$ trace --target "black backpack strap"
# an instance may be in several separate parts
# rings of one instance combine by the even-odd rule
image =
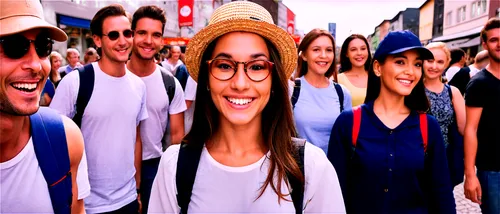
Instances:
[[[177,163],[176,175],[177,197],[178,204],[181,209],[181,214],[187,214],[188,208],[190,201],[194,184],[199,163],[201,154],[204,146],[193,145],[182,143],[180,146],[178,158]]]
[[[176,87],[174,76],[169,73],[166,69],[160,66],[157,67],[160,69],[160,70],[162,77],[163,82],[169,99],[169,105],[170,105],[175,95],[175,91]]]
[[[304,192],[304,183],[302,183],[293,176],[289,175],[287,175],[288,180],[290,184],[292,190],[291,195],[292,201],[294,205],[297,214],[301,214],[303,210]],[[305,145],[306,141],[303,139],[296,138],[292,138],[292,141],[295,145],[298,151],[297,150],[297,155],[295,156],[294,157],[297,163],[298,164],[302,174],[305,179],[304,162],[304,157]]]
[[[293,89],[293,93],[291,99],[293,109],[294,108],[296,103],[297,103],[300,94],[301,82],[301,81],[298,77],[297,80],[296,78],[294,82],[295,84],[295,85]]]
[[[72,183],[70,167],[70,161],[64,126],[61,116],[53,110],[46,107],[40,107],[38,112],[30,116],[30,123],[31,121],[30,131],[32,135],[32,140],[36,157],[41,171],[47,183],[53,209],[55,213],[61,213],[68,214],[71,212],[72,196]]]
[[[81,129],[81,124],[84,112],[87,105],[91,97],[93,91],[95,78],[94,69],[91,63],[82,67],[77,68],[79,75],[79,87],[77,99],[76,104],[76,113],[73,118],[73,120]]]
[[[343,112],[344,108],[343,103],[344,105],[344,96],[342,88],[340,84],[333,82],[336,92],[339,98],[340,108],[340,112]]]
[[[180,84],[184,91],[185,89],[189,75],[189,74],[185,65],[183,64],[177,67],[175,76],[178,80]]]

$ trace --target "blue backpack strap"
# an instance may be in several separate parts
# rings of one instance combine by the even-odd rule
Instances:
[[[176,86],[174,76],[170,75],[168,71],[165,68],[158,66],[160,70],[162,77],[163,82],[169,99],[169,105],[170,105],[175,95],[175,90]]]
[[[183,64],[177,67],[175,76],[178,80],[180,83],[184,91],[185,89],[189,75],[189,74],[185,65]]]
[[[61,116],[53,110],[46,107],[41,107],[38,112],[30,116],[31,125],[30,126],[34,150],[42,173],[47,183],[53,209],[55,213],[70,213],[72,201],[72,183],[70,167],[70,161],[64,126]]]
[[[194,184],[199,163],[203,147],[202,145],[194,145],[190,144],[182,143],[180,147],[177,164],[176,175],[177,197],[178,204],[181,209],[181,214],[187,214],[190,201]]]
[[[304,183],[302,183],[293,176],[288,174],[287,173],[287,178],[290,184],[292,190],[291,195],[292,201],[297,214],[301,214],[303,210],[304,192]],[[304,139],[292,138],[292,141],[295,145],[297,149],[297,155],[294,155],[295,160],[297,163],[304,178],[305,178],[304,163],[304,157],[305,145],[306,141]]]
[[[333,82],[336,92],[339,98],[340,110],[340,112],[343,112],[344,108],[343,103],[344,105],[344,96],[342,88],[340,84]]]
[[[297,103],[300,94],[301,82],[301,81],[298,77],[297,80],[296,78],[294,82],[295,84],[295,85],[293,89],[293,93],[291,99],[293,109],[294,108],[296,103]]]
[[[76,104],[76,113],[73,118],[73,120],[81,129],[81,124],[84,112],[87,105],[91,97],[93,91],[95,78],[94,68],[91,63],[82,67],[77,68],[79,75],[79,87],[77,99]]]

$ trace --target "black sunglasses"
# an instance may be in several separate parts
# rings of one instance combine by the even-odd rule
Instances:
[[[107,36],[109,39],[113,41],[118,39],[120,35],[120,32],[116,31],[111,31],[107,34],[102,34],[103,36]],[[122,33],[125,38],[130,38],[134,36],[134,32],[131,30],[124,30]]]
[[[3,53],[8,57],[12,59],[19,59],[28,53],[31,43],[34,43],[35,48],[37,55],[41,58],[45,58],[49,56],[52,51],[54,41],[49,38],[47,34],[39,34],[35,40],[30,40],[23,36],[18,34],[14,35],[8,36],[0,38],[0,42],[2,45]]]

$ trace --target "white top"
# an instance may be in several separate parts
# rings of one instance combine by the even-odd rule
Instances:
[[[0,213],[54,213],[46,181],[39,166],[34,149],[31,137],[26,145],[20,153],[10,160],[0,163]],[[86,170],[77,172],[78,198],[80,199],[84,198],[90,194],[90,186],[88,182]],[[86,161],[82,159],[81,162]]]
[[[460,67],[456,66],[451,66],[446,72],[445,76],[446,76],[448,82],[450,82],[454,76],[460,69]]]
[[[480,70],[481,69],[478,69],[474,66],[473,65],[469,65],[470,70],[469,75],[470,73],[470,77],[472,77],[477,74]]]
[[[169,114],[173,115],[184,112],[186,109],[186,104],[184,98],[184,94],[182,87],[177,79],[173,78],[175,81],[175,93],[170,106],[169,103],[169,98],[165,88],[159,66],[156,69],[151,75],[141,78],[146,85],[148,102],[146,104],[148,115],[149,117],[141,123],[141,128],[140,132],[142,141],[142,160],[147,160],[160,157],[163,152],[162,149],[162,140],[169,120]]]
[[[278,197],[271,187],[267,187],[263,195],[258,200],[259,190],[267,177],[269,168],[268,153],[255,163],[242,167],[231,167],[220,164],[204,148],[202,152],[190,203],[188,209],[188,213],[296,213],[290,196],[285,197],[291,201],[282,200],[278,204]],[[305,149],[305,178],[304,213],[345,213],[345,209],[341,191],[335,170],[322,150],[307,142]],[[174,145],[169,147],[162,156],[157,176],[153,184],[148,213],[180,213],[176,197],[176,169],[180,145]],[[283,181],[282,186],[282,192],[286,194],[290,192]]]
[[[193,119],[195,102],[196,96],[197,87],[197,83],[190,75],[186,83],[185,92],[185,100],[189,101],[193,101],[193,102],[190,108],[185,111],[184,115],[185,121],[184,120],[185,130],[186,135],[190,130],[192,125]]]
[[[168,59],[166,59],[162,62],[161,63],[162,67],[164,68],[170,72],[174,75],[176,74],[176,72],[177,68],[181,65],[183,65],[183,62],[180,60],[179,59],[175,65],[170,64],[168,61]]]
[[[134,156],[136,137],[136,129],[140,122],[148,117],[146,107],[146,87],[141,79],[126,69],[126,75],[119,77],[112,77],[101,70],[97,62],[94,62],[95,80],[93,92],[85,111],[82,120],[81,129],[84,139],[87,157],[91,195],[85,199],[85,210],[90,213],[98,213],[112,211],[120,208],[135,200],[137,196],[136,190]],[[50,107],[71,118],[76,114],[76,102],[79,85],[79,72],[71,72],[60,82]]]

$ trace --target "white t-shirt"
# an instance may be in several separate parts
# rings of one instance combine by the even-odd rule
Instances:
[[[91,190],[90,196],[85,199],[86,212],[95,213],[114,211],[136,200],[137,195],[135,177],[134,154],[136,139],[136,129],[140,122],[148,117],[146,107],[146,88],[144,82],[134,74],[127,70],[125,75],[121,77],[112,77],[101,70],[97,62],[92,63],[95,73],[95,79],[93,92],[82,118],[81,129],[84,139]],[[76,112],[76,102],[79,86],[79,72],[71,72],[60,82],[50,107],[73,119]]]
[[[281,200],[278,204],[278,197],[271,187],[267,187],[263,195],[257,199],[261,186],[267,177],[269,166],[268,153],[255,163],[242,167],[231,167],[220,164],[203,148],[188,209],[190,213],[296,213],[290,196],[285,197],[291,201]],[[307,142],[305,149],[304,165],[305,173],[304,213],[346,213],[342,195],[336,172],[322,150]],[[148,213],[179,213],[180,209],[177,202],[176,173],[179,145],[174,145],[169,147],[162,156],[157,176],[153,184]],[[283,181],[281,190],[286,195],[289,191]]]
[[[445,76],[446,76],[448,82],[450,82],[454,76],[460,69],[460,67],[456,66],[451,66],[446,72]]]
[[[168,59],[166,59],[162,62],[161,63],[162,67],[166,69],[166,70],[170,72],[174,75],[176,74],[176,72],[177,68],[181,65],[183,65],[183,62],[180,60],[179,59],[175,65],[172,65],[169,61],[168,63]]]
[[[481,69],[477,69],[475,66],[471,65],[469,66],[470,70],[470,73],[469,71],[470,77],[472,77],[477,74],[480,70]]]
[[[147,93],[147,105],[148,118],[141,123],[142,153],[143,151],[142,159],[146,160],[160,157],[163,152],[162,149],[162,139],[169,120],[169,114],[176,114],[184,112],[186,109],[186,104],[184,98],[184,93],[178,80],[174,77],[175,83],[175,94],[169,106],[169,98],[165,88],[159,66],[156,69],[151,75],[141,78],[146,85]]]
[[[10,160],[0,163],[0,213],[54,213],[52,206],[47,183],[39,166],[31,137],[26,145],[20,153]],[[85,170],[77,171],[78,199],[86,198],[90,193],[90,187],[87,176],[86,167]],[[86,166],[85,159],[82,158],[81,165]]]
[[[196,96],[197,86],[197,82],[190,76],[189,76],[186,83],[185,92],[185,100],[189,101],[193,101],[193,102],[189,109],[186,110],[184,114],[185,122],[184,120],[185,130],[186,135],[190,130],[193,122],[194,109]]]

